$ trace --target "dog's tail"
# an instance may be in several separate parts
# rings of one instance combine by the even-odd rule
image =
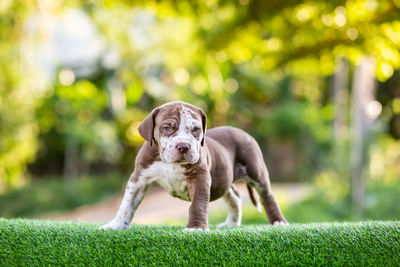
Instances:
[[[247,187],[251,201],[255,207],[256,207],[259,212],[262,212],[262,210],[259,200],[258,202],[255,196],[254,189],[250,184],[246,184],[247,186]]]

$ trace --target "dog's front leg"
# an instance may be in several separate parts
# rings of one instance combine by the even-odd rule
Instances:
[[[187,226],[185,229],[186,231],[199,230],[208,230],[208,208],[210,197],[211,176],[208,173],[202,176],[190,179],[188,183],[189,187],[190,195],[192,203],[189,209],[189,221]]]
[[[127,184],[123,199],[119,209],[116,215],[113,220],[106,224],[100,227],[100,229],[106,229],[123,230],[128,229],[134,213],[139,205],[143,199],[149,188],[149,185],[144,181],[138,180],[134,172],[131,176]]]

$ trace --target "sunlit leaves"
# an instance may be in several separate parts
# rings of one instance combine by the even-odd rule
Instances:
[[[57,85],[51,95],[44,99],[38,111],[39,123],[44,139],[44,145],[49,145],[47,142],[51,140],[50,136],[55,135],[64,142],[74,142],[80,149],[79,157],[89,162],[101,159],[110,162],[115,162],[120,156],[121,148],[117,139],[116,125],[103,119],[103,112],[107,105],[107,101],[105,91],[100,89],[90,81],[85,80],[81,80],[68,86],[61,85]],[[55,153],[51,150],[57,149],[57,147],[47,147],[49,153]]]
[[[20,53],[25,51],[20,43],[23,35],[23,24],[28,15],[32,5],[32,1],[1,1],[0,6],[0,192],[4,190],[9,186],[17,185],[24,182],[24,173],[26,169],[26,165],[34,159],[38,144],[36,137],[38,133],[38,128],[35,119],[35,106],[39,94],[35,94],[32,88],[38,88],[38,86],[29,87],[29,83],[24,82],[25,77],[31,73],[27,71],[27,66],[23,60],[22,62]]]
[[[370,152],[371,161],[370,163],[369,170],[372,180],[376,180],[391,185],[399,180],[400,172],[400,141],[396,140],[389,136],[382,136],[378,141],[378,143],[372,145],[372,148]],[[400,106],[399,109],[400,112]]]
[[[137,102],[142,96],[144,92],[143,85],[138,80],[134,80],[127,88],[125,92],[126,96],[126,100],[128,105],[133,105],[137,103]]]
[[[27,161],[33,157],[36,149],[35,137],[39,128],[43,137],[52,134],[75,139],[82,146],[84,157],[93,160],[96,154],[114,150],[118,132],[128,146],[136,146],[143,141],[137,131],[138,123],[153,106],[162,102],[179,99],[189,101],[204,108],[216,124],[226,122],[228,117],[234,116],[240,124],[253,126],[263,120],[261,135],[284,136],[289,129],[300,135],[307,133],[316,143],[328,140],[325,123],[331,119],[321,103],[328,93],[325,78],[334,72],[336,57],[346,57],[352,65],[357,65],[365,55],[373,57],[376,63],[376,76],[379,81],[387,81],[400,67],[400,42],[399,1],[356,0],[350,1],[180,1],[74,1],[68,2],[50,1],[39,11],[36,1],[16,1],[2,0],[0,4],[0,60],[0,121],[3,126],[0,130],[2,157],[20,154],[22,164],[12,170],[0,169],[0,178],[20,173]],[[19,57],[19,43],[24,32],[27,15],[35,17],[38,13],[56,17],[72,7],[88,14],[105,47],[99,60],[98,73],[90,77],[77,76],[71,66],[61,66],[57,77],[48,77],[49,82],[56,78],[54,91],[42,89],[45,79],[20,71],[27,69]],[[278,124],[271,130],[263,117],[258,119],[255,110],[264,110],[268,104],[269,123]],[[39,92],[38,87],[46,93],[34,119],[37,94],[34,98],[30,91]],[[307,111],[303,106],[278,106],[289,99],[314,107]],[[280,83],[289,77],[293,79],[284,86]],[[107,120],[107,116],[118,122],[118,126]]]

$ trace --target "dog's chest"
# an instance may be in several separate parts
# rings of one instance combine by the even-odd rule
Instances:
[[[186,179],[185,178],[185,168],[184,168],[178,164],[174,163],[155,162],[141,172],[141,177],[148,180],[148,182],[156,182],[173,196],[185,200],[190,201],[190,196]]]

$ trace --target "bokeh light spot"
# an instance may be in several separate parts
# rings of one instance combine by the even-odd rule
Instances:
[[[69,69],[63,69],[59,74],[59,79],[61,84],[65,86],[67,86],[72,85],[75,81],[75,75],[73,71]]]
[[[392,109],[394,114],[400,114],[400,98],[395,98],[392,102]]]
[[[273,37],[268,40],[265,41],[265,46],[268,50],[272,51],[276,51],[281,49],[282,45],[282,41],[279,38]]]
[[[176,70],[174,74],[174,76],[175,80],[178,85],[183,86],[187,84],[189,82],[190,76],[189,72],[185,69],[183,68],[179,68],[181,69]]]
[[[234,93],[238,90],[239,86],[239,84],[237,80],[233,78],[230,78],[226,80],[225,84],[225,88],[228,93]]]
[[[325,25],[329,27],[333,25],[334,21],[333,16],[329,15],[323,15],[322,17],[322,21]]]
[[[250,1],[248,0],[239,0],[239,3],[244,6],[248,5]]]
[[[93,114],[90,110],[84,109],[85,110],[81,110],[78,114],[78,120],[83,124],[89,124],[93,119]]]
[[[357,39],[358,35],[358,30],[354,28],[349,28],[346,32],[347,35],[350,40],[354,40]]]
[[[64,100],[60,100],[55,103],[55,110],[58,114],[62,115],[66,114],[70,110],[70,106],[69,102],[68,102]]]
[[[380,115],[382,110],[382,106],[381,103],[375,100],[374,101],[370,101],[367,105],[367,107],[366,111],[368,116],[373,120],[374,120]]]
[[[337,26],[342,27],[346,24],[346,16],[343,14],[337,14],[334,19]]]

